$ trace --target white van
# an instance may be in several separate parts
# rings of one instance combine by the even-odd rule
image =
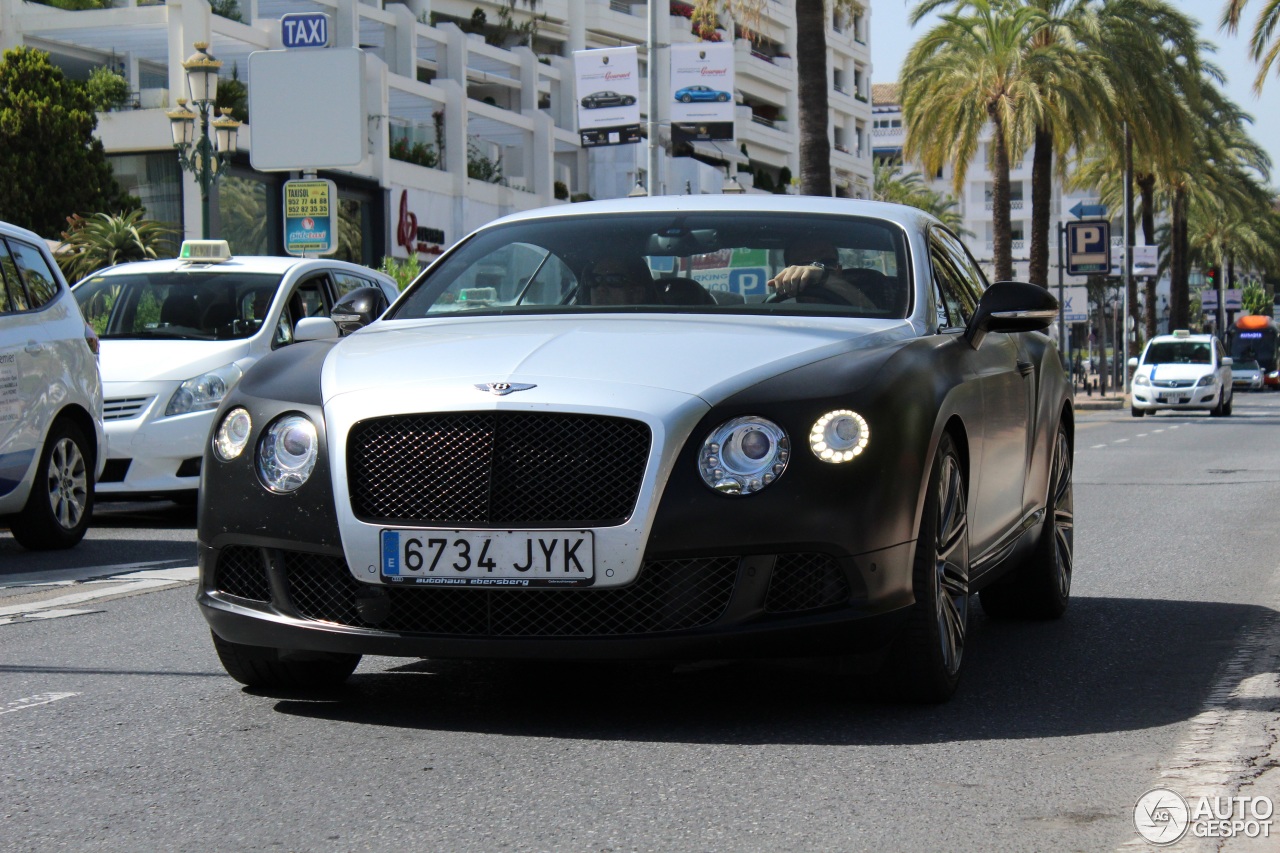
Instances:
[[[44,240],[32,232],[0,221],[0,527],[8,526],[17,542],[32,550],[72,547],[83,538],[92,517],[95,481],[104,463],[103,395],[98,362],[99,339],[85,322],[70,291]]]

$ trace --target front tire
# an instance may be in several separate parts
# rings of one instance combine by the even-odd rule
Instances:
[[[1136,407],[1131,406],[1131,416],[1136,418],[1140,418],[1144,416],[1145,411]]]
[[[245,645],[225,640],[211,632],[214,647],[224,668],[233,679],[247,686],[257,688],[318,689],[338,687],[347,680],[359,663],[362,655],[339,653],[317,655],[311,660],[282,660],[276,649]]]
[[[1225,392],[1220,391],[1219,397],[1216,403],[1209,411],[1210,417],[1221,417],[1224,413],[1225,402],[1224,398]]]
[[[895,681],[900,695],[913,701],[935,703],[949,700],[958,685],[967,631],[969,584],[969,533],[967,513],[967,491],[961,459],[952,435],[944,433],[933,463],[918,536],[913,571],[913,588],[916,600],[907,623],[888,660],[888,675]]]
[[[29,550],[53,550],[73,547],[83,539],[91,519],[94,500],[92,477],[93,454],[82,430],[71,421],[61,420],[53,425],[43,447],[28,500],[11,529],[15,540]]]
[[[1222,413],[1225,416],[1231,416],[1233,407],[1234,397],[1234,391],[1225,400]]]
[[[1074,518],[1073,505],[1073,461],[1070,439],[1065,425],[1060,424],[1055,442],[1045,520],[1033,553],[1013,574],[982,590],[979,596],[985,613],[996,619],[1055,619],[1062,616],[1068,606],[1073,570]]]

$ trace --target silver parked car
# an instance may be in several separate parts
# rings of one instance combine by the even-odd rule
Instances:
[[[103,396],[98,361],[99,340],[85,322],[70,291],[44,240],[32,232],[0,221],[0,526],[9,526],[17,542],[30,549],[48,549],[72,547],[83,538],[92,514],[94,484],[104,465]]]

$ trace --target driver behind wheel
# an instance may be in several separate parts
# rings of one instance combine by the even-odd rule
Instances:
[[[828,241],[812,237],[801,237],[787,246],[784,252],[784,260],[787,266],[767,282],[767,287],[774,289],[779,299],[795,298],[801,301],[832,301],[832,297],[859,309],[875,310],[875,306],[857,286],[849,282],[844,276],[837,248]],[[813,300],[805,299],[804,293],[808,289],[811,293],[822,290],[831,295],[825,300],[817,297]]]

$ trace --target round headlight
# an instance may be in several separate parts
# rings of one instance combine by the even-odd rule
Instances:
[[[250,414],[245,408],[237,407],[228,412],[223,418],[216,431],[213,445],[216,455],[224,461],[230,461],[239,457],[247,445],[252,426]]]
[[[809,440],[811,449],[820,460],[835,464],[849,461],[861,454],[866,447],[869,439],[869,428],[865,419],[855,412],[848,410],[836,410],[823,415],[814,425],[810,433]]]
[[[1132,382],[1133,385],[1149,385],[1150,381],[1147,375],[1138,373],[1134,375]]]
[[[731,420],[717,427],[705,440],[699,455],[699,472],[708,486],[724,494],[743,495],[754,493],[775,481],[785,471],[790,451],[790,443],[786,432],[778,425],[762,417],[746,416]]]
[[[294,414],[280,418],[265,430],[258,447],[258,470],[263,483],[272,491],[284,493],[294,491],[306,482],[313,470],[318,456],[318,435],[314,424],[305,416]]]

